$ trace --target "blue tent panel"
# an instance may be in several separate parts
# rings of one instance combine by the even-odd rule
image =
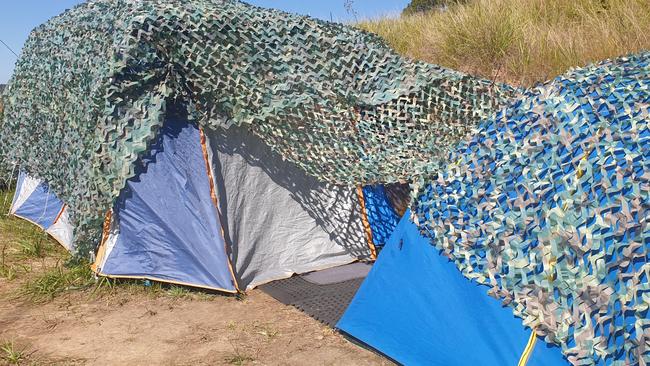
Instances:
[[[141,159],[141,165],[135,177],[129,180],[114,207],[114,218],[119,226],[119,233],[114,247],[109,253],[100,273],[107,276],[146,278],[231,291],[237,291],[229,268],[229,261],[221,231],[221,223],[210,192],[210,183],[197,127],[181,119],[166,121],[157,141],[151,148],[147,156]]]
[[[502,307],[499,302],[487,295],[487,288],[467,279],[420,234],[416,225],[411,222],[407,211],[344,315],[336,326],[340,329],[397,361],[406,365],[517,365],[530,337],[531,330],[523,327],[520,319],[514,317],[510,309]],[[538,366],[567,365],[559,347],[549,346],[539,338],[527,366]]]
[[[15,210],[15,215],[30,221],[36,224],[46,230],[55,223],[56,219],[63,209],[64,204],[55,194],[51,192],[47,184],[41,183],[36,188],[25,201],[22,205]],[[21,172],[18,179],[16,195],[17,196],[27,175]],[[16,198],[13,199],[15,204]]]
[[[399,217],[395,212],[385,192],[383,185],[370,185],[363,188],[364,200],[366,209],[366,213],[371,229],[373,240],[373,244],[377,247],[383,246],[389,238],[399,221]]]

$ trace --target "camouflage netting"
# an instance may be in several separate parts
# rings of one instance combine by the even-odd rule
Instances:
[[[650,363],[650,286],[648,280],[650,271],[650,52],[573,71],[533,90],[480,126],[449,156],[450,166],[442,169],[437,179],[419,189],[414,216],[424,234],[470,278],[490,286],[492,295],[507,302],[525,322],[551,341],[560,343],[572,364],[644,365]]]
[[[430,160],[442,156],[479,121],[500,107],[517,92],[512,88],[398,56],[377,37],[357,29],[226,0],[92,0],[54,18],[33,31],[24,48],[6,92],[7,101],[0,133],[0,160],[8,171],[16,164],[34,176],[44,178],[71,209],[77,244],[86,254],[98,236],[103,216],[133,171],[133,163],[156,134],[170,105],[182,105],[193,120],[212,129],[244,124],[282,156],[323,181],[345,184],[403,181],[432,174]]]
[[[559,342],[573,364],[643,364],[650,361],[648,258],[649,179],[650,53],[574,71],[526,93],[503,110],[519,91],[435,66],[401,58],[376,37],[356,29],[225,0],[93,0],[67,12],[32,31],[5,94],[5,110],[0,123],[0,174],[8,175],[16,166],[48,181],[56,193],[69,204],[75,222],[78,248],[86,255],[97,238],[103,216],[133,171],[133,164],[155,136],[171,106],[183,106],[190,117],[209,129],[243,124],[285,158],[323,181],[344,184],[414,181],[417,192],[413,214],[425,234],[469,277],[492,287],[492,294],[510,304],[518,315],[550,341]]]

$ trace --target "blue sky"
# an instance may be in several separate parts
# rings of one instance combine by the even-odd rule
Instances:
[[[3,2],[0,16],[0,39],[6,43],[18,54],[32,29],[52,17],[75,5],[84,2],[81,0],[11,0]],[[354,21],[353,16],[347,13],[344,7],[344,0],[249,0],[248,3],[264,7],[271,7],[291,12],[303,14],[327,20],[331,17],[334,21],[345,22]],[[359,18],[372,18],[382,16],[390,16],[397,15],[405,7],[409,0],[353,0],[353,6]],[[6,83],[11,76],[16,58],[4,45],[0,44],[0,84]]]

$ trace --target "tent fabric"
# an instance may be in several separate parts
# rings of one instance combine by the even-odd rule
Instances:
[[[22,204],[15,208],[14,215],[18,216],[33,222],[43,229],[46,229],[53,225],[62,210],[64,205],[55,195],[50,193],[46,185],[40,184],[36,188]]]
[[[301,277],[308,282],[319,285],[327,285],[347,281],[352,279],[365,278],[368,274],[372,266],[370,263],[364,262],[358,262],[336,267],[304,274]]]
[[[63,203],[58,199],[56,195],[50,192],[49,187],[40,180],[31,177],[27,174],[21,171],[18,178],[17,186],[10,213],[23,218],[32,222],[44,229],[48,228],[53,224],[63,207]]]
[[[517,365],[530,338],[531,330],[523,327],[521,320],[514,317],[511,309],[502,307],[497,300],[487,295],[487,287],[468,280],[420,234],[416,225],[412,223],[407,212],[379,256],[374,266],[342,318],[337,325],[339,329],[376,349],[391,358],[406,365]],[[538,339],[528,361],[528,366],[547,366],[568,364],[559,347],[549,346],[542,339]]]
[[[388,239],[397,225],[400,218],[392,206],[388,198],[383,185],[370,185],[363,187],[363,194],[367,218],[371,229],[373,245],[377,248],[381,248]]]
[[[113,228],[104,245],[109,245],[99,266],[99,274],[113,277],[146,278],[232,292],[237,290],[229,266],[229,260],[222,235],[219,214],[211,196],[210,182],[201,144],[200,129],[181,118],[173,118],[166,122],[158,139],[147,155],[141,159],[136,176],[129,180],[114,206],[112,217]]]
[[[362,224],[359,199],[354,188],[322,183],[305,173],[297,166],[284,160],[261,140],[243,128],[232,127],[226,130],[206,131],[207,141],[210,148],[216,187],[226,241],[232,249],[233,263],[237,279],[242,288],[250,289],[267,282],[288,277],[295,273],[304,273],[346,264],[370,256]]]
[[[65,205],[57,220],[45,231],[50,235],[63,246],[69,251],[73,252],[74,248],[73,244],[74,242],[73,231],[73,227],[70,221],[69,216],[69,211],[67,206]]]
[[[38,185],[39,181],[30,177],[24,172],[20,171],[17,178],[14,196],[11,205],[10,210],[10,214],[13,214],[18,207],[20,207]]]
[[[38,226],[49,234],[63,246],[70,251],[74,251],[73,242],[73,228],[69,221],[68,210],[62,201],[50,190],[49,186],[41,180],[32,177],[24,172],[20,172],[17,180],[16,189],[9,213],[26,220]]]

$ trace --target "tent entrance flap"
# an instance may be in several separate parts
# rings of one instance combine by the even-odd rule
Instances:
[[[228,292],[237,292],[237,286],[229,268],[230,260],[226,251],[219,214],[211,196],[210,180],[202,149],[200,132],[197,127],[180,118],[170,118],[165,123],[148,153],[140,159],[134,177],[128,180],[113,208],[111,227],[104,243],[102,263],[98,263],[98,273],[104,276],[122,278],[143,278]]]

